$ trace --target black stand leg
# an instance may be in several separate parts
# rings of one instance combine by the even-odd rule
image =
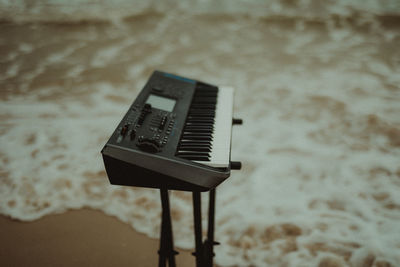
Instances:
[[[203,244],[202,231],[201,206],[201,192],[193,192],[194,227],[195,239],[195,252],[192,254],[196,256],[196,267],[212,267],[214,254],[213,250],[213,246],[219,244],[214,241],[215,206],[215,188],[210,191],[209,209],[208,214],[208,231],[206,240]],[[168,262],[168,267],[176,267],[175,256],[178,253],[173,250],[173,242],[172,227],[170,211],[168,191],[167,189],[160,189],[160,193],[162,205],[162,218],[159,257],[159,267],[166,267]]]
[[[214,245],[218,245],[219,243],[214,241],[214,234],[215,214],[215,193],[216,193],[215,189],[210,190],[209,199],[209,204],[208,225],[208,230],[207,239],[204,244],[205,248],[205,253],[206,251],[205,257],[207,261],[206,264],[211,267],[213,266],[213,258],[215,255],[213,249]]]
[[[194,222],[195,244],[195,253],[192,255],[195,255],[196,259],[196,266],[198,267],[202,267],[204,266],[203,261],[203,251],[202,236],[202,232],[201,211],[201,196],[200,192],[193,192],[193,200]]]
[[[168,267],[176,267],[175,259],[175,255],[179,253],[173,250],[173,241],[172,228],[170,211],[169,202],[168,189],[160,189],[161,200],[162,204],[162,214],[161,235],[160,239],[159,262],[159,267],[165,267],[168,259]]]
[[[210,191],[209,209],[208,220],[208,230],[207,239],[203,245],[202,238],[202,234],[201,211],[201,197],[200,192],[193,192],[193,199],[194,221],[195,243],[195,253],[192,254],[196,256],[196,267],[213,267],[213,256],[214,258],[213,246],[219,244],[214,241],[214,232],[215,210],[215,188]]]

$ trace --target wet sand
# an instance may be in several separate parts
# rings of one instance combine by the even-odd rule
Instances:
[[[134,266],[158,266],[158,256],[159,240],[149,238],[143,234],[138,233],[130,226],[99,211],[88,209],[72,210],[62,214],[50,215],[32,222],[21,222],[0,215],[0,266],[7,266]],[[177,266],[195,266],[194,259],[190,251],[178,250],[179,254],[176,258]]]

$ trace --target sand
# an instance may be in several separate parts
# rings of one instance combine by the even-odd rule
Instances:
[[[7,266],[126,266],[136,266],[147,267],[158,266],[158,256],[159,240],[151,239],[135,231],[128,225],[99,211],[87,209],[67,211],[62,214],[50,215],[30,223],[13,220],[4,216],[0,216],[0,266]],[[180,254],[176,256],[177,266],[195,266],[195,259],[188,250],[178,250]]]

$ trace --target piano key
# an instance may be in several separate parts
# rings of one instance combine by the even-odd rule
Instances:
[[[217,99],[214,97],[206,97],[200,96],[195,98],[193,103],[199,103],[212,104],[216,103]]]
[[[188,119],[188,122],[199,123],[203,123],[211,125],[215,124],[214,123],[214,119],[200,118],[202,119],[198,118],[192,118]]]
[[[189,114],[187,115],[192,116],[210,116],[214,117],[215,115],[215,111],[210,111],[206,110],[204,111],[195,111],[189,112]]]
[[[208,125],[210,126],[199,126],[201,127],[195,126],[191,126],[185,127],[184,131],[197,131],[201,132],[203,131],[212,132],[214,128],[213,125]]]
[[[195,123],[187,121],[186,124],[188,126],[193,126],[204,127],[202,126],[207,127],[213,127],[213,124],[210,125],[209,123]]]
[[[207,132],[191,131],[186,131],[183,133],[185,137],[192,136],[208,136],[212,137],[212,132]]]
[[[214,117],[216,116],[209,117],[193,116],[188,116],[187,119],[188,122],[201,122],[202,119],[205,123],[211,123],[209,122],[213,123],[214,121]]]
[[[197,147],[202,148],[211,149],[211,144],[198,143],[192,142],[188,142],[190,143],[180,143],[180,145],[179,149],[187,147]]]
[[[196,151],[211,152],[211,148],[209,147],[197,146],[189,145],[187,146],[180,146],[179,150],[178,152],[179,154],[179,151]]]
[[[194,136],[184,136],[183,138],[187,140],[189,139],[190,140],[204,140],[211,141],[213,138],[210,136],[196,136],[192,135]]]
[[[189,151],[179,150],[178,153],[178,155],[182,155],[191,156],[191,155],[198,156],[203,156],[210,157],[209,152],[201,151]]]
[[[195,146],[202,147],[210,148],[211,150],[211,142],[206,140],[207,141],[203,140],[196,140],[192,141],[192,140],[189,142],[184,142],[182,143],[181,141],[181,145],[183,145],[183,144]],[[180,149],[180,148],[181,147],[177,148]]]
[[[199,112],[202,113],[208,112],[212,113],[215,113],[215,108],[207,107],[198,107],[193,109],[192,109],[188,112],[193,113]]]
[[[213,104],[205,104],[193,103],[192,106],[194,108],[206,109],[215,110],[216,106]]]
[[[185,129],[185,132],[183,133],[191,133],[206,134],[212,134],[213,130],[214,129]]]
[[[189,160],[198,161],[202,161],[206,162],[210,161],[209,157],[205,156],[191,155],[183,155],[179,157],[184,158]]]
[[[182,139],[180,142],[180,144],[209,144],[209,141],[199,140],[190,140],[183,138]]]
[[[210,120],[214,118],[216,116],[210,115],[189,115],[188,117],[189,121],[191,119],[203,119]]]
[[[198,151],[209,152],[210,154],[211,150],[211,146],[188,146],[184,147],[180,147],[178,151]]]
[[[183,139],[192,140],[212,140],[213,138],[212,134],[185,134],[184,136],[183,134]]]

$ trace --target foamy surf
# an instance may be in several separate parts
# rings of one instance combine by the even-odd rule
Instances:
[[[205,14],[228,15],[234,16],[243,15],[261,18],[278,17],[299,18],[324,21],[342,17],[346,17],[354,19],[361,16],[363,21],[372,20],[377,16],[398,15],[400,10],[400,3],[396,0],[387,0],[383,2],[377,0],[359,1],[349,1],[343,0],[331,2],[304,0],[299,1],[259,0],[250,0],[234,1],[224,0],[216,2],[211,0],[195,0],[181,1],[177,0],[163,1],[129,0],[114,0],[110,1],[104,0],[94,2],[87,0],[76,0],[72,1],[52,0],[33,1],[23,0],[1,0],[0,5],[0,15],[2,19],[13,21],[56,21],[60,22],[83,21],[119,21],[127,18],[149,12],[172,13],[192,15]]]

